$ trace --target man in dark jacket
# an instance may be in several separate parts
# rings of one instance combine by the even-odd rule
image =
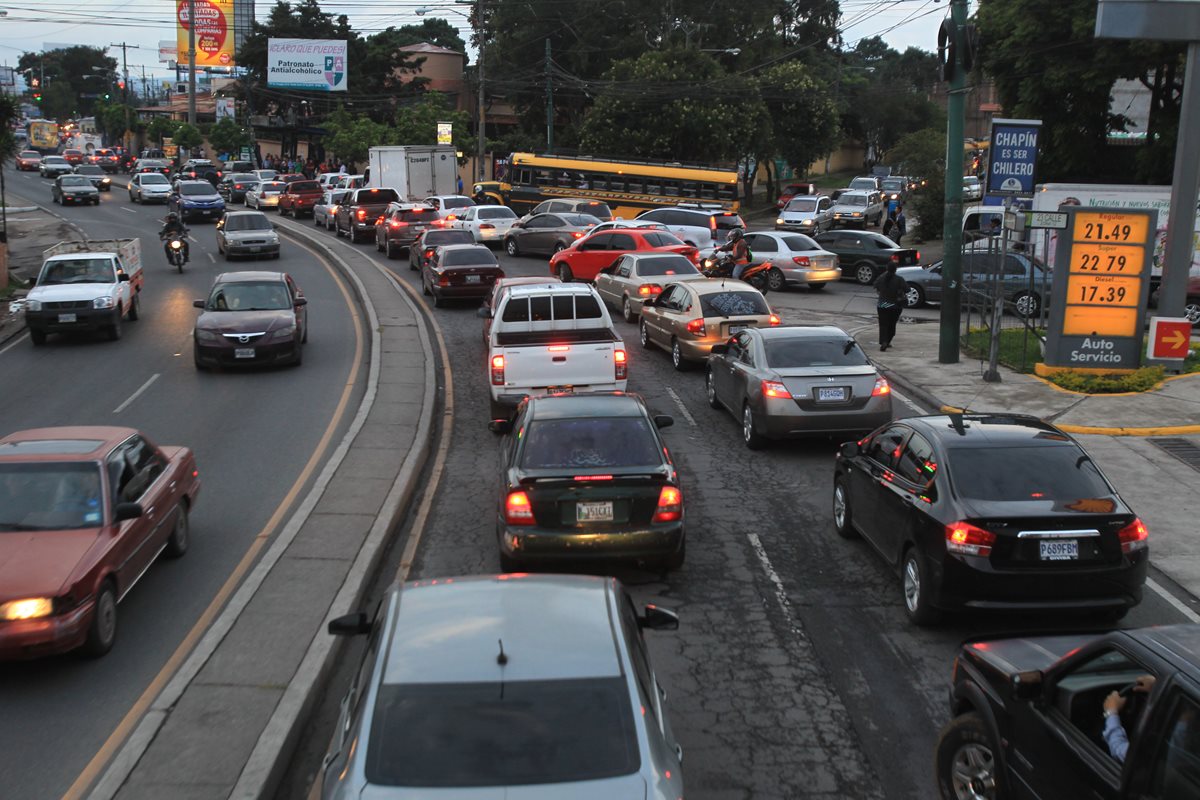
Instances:
[[[906,302],[907,282],[896,274],[897,265],[889,264],[886,272],[878,277],[874,284],[877,295],[877,311],[879,330],[879,342],[881,351],[885,351],[890,347],[896,331],[896,326]]]

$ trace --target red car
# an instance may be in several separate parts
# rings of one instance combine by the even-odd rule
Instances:
[[[622,255],[632,252],[658,251],[682,254],[695,264],[698,254],[697,248],[686,244],[671,232],[642,228],[602,230],[579,239],[566,248],[554,254],[549,261],[550,273],[564,280],[594,281],[600,270],[611,265]]]
[[[322,199],[324,193],[319,183],[314,180],[301,179],[288,184],[286,190],[279,196],[278,210],[281,216],[285,216],[290,213],[294,218],[298,219],[302,216],[311,216],[313,212],[313,206]]]
[[[41,160],[41,153],[33,150],[26,150],[19,153],[15,160],[18,171],[23,171],[38,170]]]
[[[65,149],[62,153],[63,158],[69,163],[74,166],[84,162],[84,155],[82,151],[78,149],[71,148],[69,149]]]
[[[816,189],[815,184],[809,183],[794,183],[784,186],[777,200],[776,204],[778,208],[782,208],[792,199],[798,195],[807,195],[816,194]]]
[[[61,427],[20,431],[0,439],[0,659],[28,659],[82,648],[89,656],[102,656],[112,648],[117,634],[117,603],[161,554],[172,557],[182,556],[189,543],[188,513],[194,504],[201,484],[192,451],[185,447],[157,447],[135,429],[112,427]]]

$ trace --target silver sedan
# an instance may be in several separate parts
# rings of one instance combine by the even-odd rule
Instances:
[[[314,224],[319,227],[323,227],[328,231],[332,231],[334,227],[334,220],[338,203],[350,191],[343,189],[326,189],[323,194],[322,199],[313,206],[313,214]]]
[[[862,434],[892,420],[891,387],[851,336],[837,326],[781,326],[768,328],[747,328],[711,350],[706,377],[706,396],[711,408],[727,408],[741,423],[744,443],[751,449],[761,448],[771,439],[834,434]]]
[[[635,323],[640,315],[643,301],[661,294],[664,284],[703,278],[693,263],[685,256],[673,253],[656,252],[626,253],[610,266],[601,270],[595,281],[595,286],[602,299],[611,307],[620,310],[625,321]]]
[[[247,189],[245,196],[245,205],[249,208],[260,209],[278,209],[280,195],[287,189],[287,183],[279,181],[262,181]]]
[[[769,276],[768,290],[779,291],[787,285],[805,284],[811,290],[820,290],[830,283],[839,281],[842,275],[837,255],[824,249],[815,241],[807,235],[791,232],[755,232],[744,235],[756,262],[764,260],[778,268],[778,272],[772,271]]]

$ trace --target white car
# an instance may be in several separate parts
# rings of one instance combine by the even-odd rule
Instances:
[[[435,195],[424,198],[422,202],[433,207],[437,212],[437,216],[441,219],[446,219],[452,217],[456,218],[468,208],[475,206],[475,202],[471,198],[460,195]]]
[[[341,173],[333,172],[328,172],[326,173],[322,173],[317,176],[317,180],[323,189],[327,189],[331,188],[335,185],[342,175]]]
[[[326,189],[321,200],[316,203],[313,208],[313,217],[315,225],[323,227],[328,231],[332,231],[334,227],[334,222],[337,206],[340,201],[350,190],[336,189]]]
[[[593,227],[588,234],[594,234],[605,230],[620,229],[648,229],[666,231],[668,230],[667,226],[658,222],[636,219],[624,219],[618,218],[613,220],[601,223]]]
[[[279,172],[272,169],[259,169],[253,171],[257,178],[261,181],[272,181],[278,176]]]
[[[171,191],[171,185],[167,178],[160,173],[149,172],[135,174],[130,179],[128,187],[130,201],[136,203],[159,202],[166,203]]]
[[[595,289],[607,305],[620,311],[626,322],[635,323],[640,315],[643,302],[662,293],[663,284],[689,280],[700,279],[704,277],[687,257],[676,253],[658,252],[636,252],[622,255],[611,265],[602,269],[595,279]]]
[[[779,270],[769,273],[768,288],[772,291],[778,291],[789,285],[805,284],[810,290],[820,290],[830,283],[839,281],[842,275],[837,255],[824,249],[815,241],[803,233],[782,232],[755,232],[746,234],[745,239],[753,255],[754,262],[768,261]],[[781,275],[783,282],[773,286],[771,281],[780,281],[777,275]]]
[[[245,205],[249,208],[261,209],[266,208],[277,209],[280,195],[287,189],[287,183],[280,181],[262,181],[245,192]]]
[[[965,176],[963,179],[963,188],[962,197],[963,201],[978,201],[982,200],[983,192],[982,185],[979,178],[975,176]]]
[[[674,207],[655,208],[638,215],[638,220],[660,223],[686,243],[702,250],[724,244],[732,230],[738,228],[745,229],[746,225],[737,212],[727,211],[718,206],[712,206],[705,204],[680,204]]]
[[[449,223],[452,228],[469,231],[476,242],[486,244],[501,242],[518,218],[513,210],[507,206],[493,205],[481,205],[468,208]]]

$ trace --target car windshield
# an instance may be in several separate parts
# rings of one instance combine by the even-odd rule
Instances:
[[[885,179],[882,184],[884,189],[890,191],[899,191],[904,189],[905,187],[904,181],[895,179]]]
[[[42,462],[38,463],[0,463],[0,533],[26,531],[76,529],[98,527],[103,523],[102,485],[99,465],[87,462],[69,463]]]
[[[598,417],[586,418],[533,420],[526,431],[520,466],[526,469],[601,469],[635,467],[656,467],[662,464],[662,457],[648,421],[641,417]]]
[[[785,211],[802,212],[808,212],[815,211],[817,206],[817,199],[814,197],[803,197],[793,199],[787,203]]]
[[[196,196],[211,195],[216,192],[211,185],[205,184],[185,184],[180,185],[180,194],[187,196]]]
[[[21,158],[35,158],[40,157],[40,153],[36,151],[23,151],[19,154]]]
[[[750,315],[767,315],[771,313],[769,308],[761,294],[755,291],[723,291],[700,296],[701,309],[704,317],[720,317]]]
[[[73,175],[69,176],[65,176],[60,179],[60,186],[91,186],[91,182],[83,175]]]
[[[635,773],[640,766],[633,708],[623,676],[584,679],[470,683],[386,684],[380,687],[366,752],[365,775],[371,784],[414,787],[495,787],[592,781]]]
[[[980,185],[980,181],[978,177],[968,176],[963,179],[964,186],[976,186]]]
[[[818,339],[806,337],[788,338],[771,337],[764,342],[767,366],[773,369],[787,369],[817,367],[839,367],[868,365],[869,361],[866,355],[853,339],[848,338]]]
[[[41,160],[47,164],[63,164],[67,163],[64,157],[58,156],[47,156]]]
[[[822,248],[810,237],[799,234],[783,236],[782,241],[790,251],[804,251],[821,250]]]
[[[219,284],[213,291],[206,306],[206,310],[217,311],[243,311],[284,310],[292,308],[291,298],[285,285],[280,282],[265,282],[238,281]]]
[[[230,231],[269,230],[272,228],[272,224],[266,216],[261,214],[237,214],[226,217],[223,230]]]
[[[840,200],[841,204],[853,206],[866,206],[868,198],[864,195],[844,195]]]
[[[73,259],[51,261],[47,265],[38,286],[88,283],[114,283],[116,279],[110,260],[106,258],[71,258]]]
[[[644,277],[692,275],[700,274],[696,268],[689,259],[683,256],[657,256],[638,260],[638,274]]]
[[[491,220],[498,219],[512,219],[516,218],[516,213],[511,209],[504,206],[499,208],[488,208],[480,209],[475,216],[480,219],[487,219]]]
[[[466,249],[446,251],[444,258],[441,262],[442,266],[495,266],[497,262],[495,256],[485,247],[474,247]]]
[[[947,452],[947,465],[956,491],[963,499],[1002,502],[1047,500],[1059,505],[1067,505],[1085,499],[1110,498],[1114,494],[1089,456],[1076,446],[1066,444],[1042,446],[985,447],[954,447]]]
[[[561,215],[564,220],[570,225],[579,226],[590,226],[598,224],[601,222],[598,218],[589,214],[568,214]]]

